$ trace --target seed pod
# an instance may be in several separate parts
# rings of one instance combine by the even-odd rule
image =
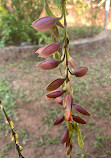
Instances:
[[[52,91],[56,89],[62,85],[64,83],[65,79],[66,78],[59,78],[50,83],[46,89],[48,91]]]
[[[54,125],[57,125],[63,122],[64,120],[64,116],[61,116],[54,121]]]
[[[52,30],[55,35],[59,41],[59,31],[57,26],[54,26]]]
[[[78,116],[71,115],[73,116],[73,120],[78,123],[82,124],[86,124],[86,122]]]
[[[74,60],[71,58],[72,59],[68,59],[68,63],[71,67],[72,68],[74,69],[75,68],[74,64]]]
[[[36,20],[32,23],[32,27],[37,30],[42,31],[46,31],[53,28],[56,23],[60,18],[50,16],[46,16],[41,18],[37,20]]]
[[[71,115],[72,115],[70,110],[66,109],[66,117],[67,121],[71,121]]]
[[[47,97],[52,98],[56,98],[60,96],[65,92],[67,91],[63,90],[56,90],[54,91],[50,92],[52,93],[47,94]]]
[[[66,142],[66,147],[68,147],[70,143],[70,137]]]
[[[60,63],[62,61],[55,60],[53,59],[49,59],[51,60],[46,60],[41,62],[37,64],[37,67],[42,68],[40,69],[48,70],[56,68]]]
[[[74,71],[73,75],[75,75],[77,77],[82,77],[83,76],[87,73],[88,69],[87,67],[80,67]]]
[[[61,143],[64,144],[69,138],[69,133],[67,129],[63,134],[61,138]]]
[[[79,105],[75,104],[73,104],[75,109],[79,112],[85,115],[90,116],[90,114],[83,108]]]
[[[56,103],[57,103],[61,105],[63,105],[63,99],[60,97],[58,97],[55,99]]]
[[[58,51],[59,47],[60,47],[60,43],[58,42],[54,42],[52,43],[37,50],[38,51],[34,52],[39,54],[39,57],[41,57],[45,58],[50,56],[57,51]]]

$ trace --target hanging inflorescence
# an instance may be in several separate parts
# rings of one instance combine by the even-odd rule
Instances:
[[[46,31],[50,29],[53,42],[54,43],[52,43],[37,50],[36,52],[39,56],[40,57],[45,58],[49,57],[53,55],[53,59],[51,59],[45,60],[37,64],[37,67],[41,69],[48,70],[55,69],[53,68],[59,67],[61,77],[56,79],[47,86],[46,91],[51,91],[46,95],[49,100],[55,99],[56,103],[62,105],[65,110],[65,113],[54,121],[54,125],[57,125],[65,121],[67,128],[63,134],[61,138],[61,142],[62,144],[66,143],[67,151],[67,155],[71,158],[71,153],[73,145],[72,140],[74,131],[78,136],[78,143],[81,149],[84,145],[81,134],[78,124],[86,124],[86,123],[83,119],[78,116],[77,116],[75,111],[77,111],[84,115],[90,116],[90,114],[83,108],[79,105],[73,102],[73,90],[71,86],[70,81],[71,76],[80,77],[84,76],[87,73],[88,69],[87,67],[80,67],[76,69],[75,70],[74,62],[72,58],[69,54],[69,48],[68,50],[69,45],[69,41],[67,33],[66,11],[66,0],[61,0],[61,5],[60,3],[61,9],[61,13],[62,11],[61,17],[55,17],[55,16],[51,11],[46,0],[45,1],[45,5],[46,11],[48,16],[43,17],[37,20],[32,23],[32,27],[37,30],[42,31]],[[59,40],[59,27],[60,27],[65,30],[64,31],[64,37],[62,41]],[[64,77],[61,69],[61,65],[63,65],[65,69],[65,73]],[[60,21],[63,17],[64,21],[64,26],[62,25]],[[57,89],[60,87],[61,85],[61,89]]]

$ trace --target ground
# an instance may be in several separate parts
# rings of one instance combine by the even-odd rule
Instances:
[[[0,97],[7,112],[10,117],[13,121],[15,126],[15,129],[19,135],[19,141],[23,148],[22,154],[27,158],[66,158],[66,149],[60,142],[60,138],[65,128],[63,124],[53,127],[53,121],[64,112],[63,108],[55,103],[55,101],[48,101],[45,96],[46,95],[45,88],[47,85],[49,83],[60,76],[58,69],[53,70],[49,71],[44,71],[36,68],[36,64],[42,59],[38,58],[29,58],[25,60],[21,59],[22,60],[8,61],[9,60],[4,61],[0,58],[0,84],[1,92]],[[73,142],[73,154],[72,158],[110,158],[111,156],[111,90],[111,35],[106,41],[101,44],[89,48],[87,47],[82,48],[75,51],[72,47],[69,54],[74,58],[76,67],[81,66],[87,66],[89,70],[87,75],[84,77],[79,79],[73,76],[71,80],[74,91],[74,95],[73,97],[75,102],[83,106],[91,113],[91,117],[85,117],[81,115],[87,122],[87,124],[80,126],[85,145],[84,149],[79,149],[77,142],[77,136],[75,135]],[[10,131],[7,124],[5,124],[5,120],[1,110],[0,112],[0,158],[18,158],[18,156],[13,143],[10,139]]]

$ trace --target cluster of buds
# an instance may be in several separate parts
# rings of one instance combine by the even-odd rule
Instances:
[[[53,36],[57,39],[50,44],[39,49],[35,52],[40,56],[38,57],[46,58],[59,53],[59,57],[58,58],[45,60],[37,64],[37,67],[41,69],[48,70],[49,70],[53,69],[57,67],[61,70],[60,65],[64,65],[65,69],[65,77],[62,76],[58,78],[53,81],[47,86],[46,91],[51,91],[46,95],[49,101],[50,100],[55,99],[56,103],[62,105],[65,110],[65,113],[54,121],[54,125],[58,125],[64,121],[66,122],[67,128],[63,134],[61,138],[61,143],[64,144],[65,142],[67,149],[67,155],[71,156],[72,146],[73,148],[72,137],[75,130],[78,135],[78,142],[80,147],[83,147],[83,143],[81,133],[78,124],[86,124],[86,120],[85,122],[81,117],[77,116],[76,111],[84,115],[90,116],[90,115],[84,108],[77,104],[73,102],[73,91],[70,82],[70,78],[72,74],[76,77],[81,77],[85,75],[87,73],[88,69],[87,67],[80,67],[76,69],[74,65],[74,61],[70,56],[68,50],[69,41],[66,29],[67,24],[66,23],[66,8],[65,10],[66,1],[62,0],[61,3],[62,16],[60,18],[52,16],[49,16],[43,17],[33,22],[32,25],[33,28],[40,31],[45,31],[50,30],[53,32]],[[58,26],[63,28],[64,30],[64,37],[62,41],[59,41],[59,35]],[[61,23],[60,20],[64,15],[64,27]],[[49,11],[49,7],[47,3],[48,9],[48,13]],[[61,89],[57,89],[60,88],[61,86]]]

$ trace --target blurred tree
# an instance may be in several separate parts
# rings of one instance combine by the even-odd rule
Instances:
[[[43,3],[45,2],[38,0],[1,0],[0,3],[1,4],[0,9],[0,27],[2,31],[1,35],[2,35],[1,41],[1,45],[5,43],[12,44],[14,43],[19,44],[24,41],[30,41],[28,42],[36,41],[37,44],[38,40],[37,36],[35,36],[35,32],[30,26],[32,22],[33,20],[34,22],[35,17],[38,18],[43,8]]]

